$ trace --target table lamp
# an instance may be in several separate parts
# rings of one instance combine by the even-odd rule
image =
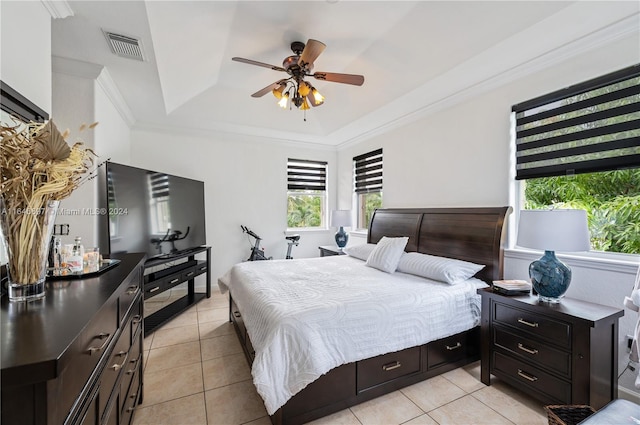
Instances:
[[[538,260],[531,263],[529,269],[529,273],[534,290],[538,293],[540,301],[552,303],[558,303],[567,290],[571,280],[571,269],[556,258],[555,251],[573,252],[578,251],[589,251],[590,243],[586,211],[569,209],[551,209],[549,210],[521,210],[518,229],[517,245],[529,248],[544,250],[544,255]]]
[[[332,210],[330,218],[330,226],[339,228],[338,232],[335,235],[335,239],[336,243],[339,248],[343,248],[346,246],[348,239],[348,234],[345,232],[343,227],[351,226],[351,210]]]

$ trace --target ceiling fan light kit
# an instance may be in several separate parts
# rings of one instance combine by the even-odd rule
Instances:
[[[243,63],[269,68],[276,71],[288,73],[289,77],[278,81],[252,94],[251,97],[261,97],[270,91],[278,100],[278,105],[285,109],[290,108],[294,105],[305,112],[312,106],[318,106],[323,104],[325,99],[316,88],[304,80],[305,77],[312,77],[319,80],[361,86],[364,82],[363,75],[320,72],[312,73],[314,62],[327,46],[323,43],[310,38],[306,44],[298,41],[291,42],[291,49],[294,54],[285,58],[281,67],[253,60],[233,56],[232,60]]]

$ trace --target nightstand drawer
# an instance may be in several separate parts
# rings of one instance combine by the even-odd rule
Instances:
[[[536,313],[511,307],[503,304],[496,303],[494,306],[494,321],[524,331],[562,347],[567,348],[571,348],[571,325],[564,322],[554,320]]]
[[[521,335],[514,334],[496,326],[494,328],[493,343],[497,346],[509,351],[522,359],[559,373],[566,378],[571,378],[571,355],[567,352],[555,349],[539,341],[526,338]]]
[[[542,393],[550,399],[563,404],[571,404],[571,384],[541,370],[515,359],[497,352],[493,352],[492,370],[495,374],[516,382],[520,385],[527,387]]]

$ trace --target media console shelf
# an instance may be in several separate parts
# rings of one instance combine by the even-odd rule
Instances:
[[[145,263],[144,290],[144,300],[148,299],[185,282],[188,282],[188,294],[144,318],[144,331],[146,336],[188,308],[204,298],[211,298],[211,284],[210,269],[211,247],[202,247],[191,250],[180,255],[167,258],[153,258]],[[206,292],[195,292],[195,278],[206,272]],[[176,263],[165,268],[151,272],[147,272],[150,268],[169,264]],[[206,260],[196,260],[195,255],[206,251]],[[185,261],[177,262],[186,259]]]

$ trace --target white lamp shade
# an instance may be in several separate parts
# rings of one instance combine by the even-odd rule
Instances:
[[[351,210],[332,210],[330,217],[330,227],[346,227],[351,226],[352,222],[351,217]]]
[[[524,210],[520,211],[518,230],[517,245],[524,247],[543,250],[564,252],[586,251],[590,250],[590,241],[586,211],[570,209],[553,209],[551,210]]]

